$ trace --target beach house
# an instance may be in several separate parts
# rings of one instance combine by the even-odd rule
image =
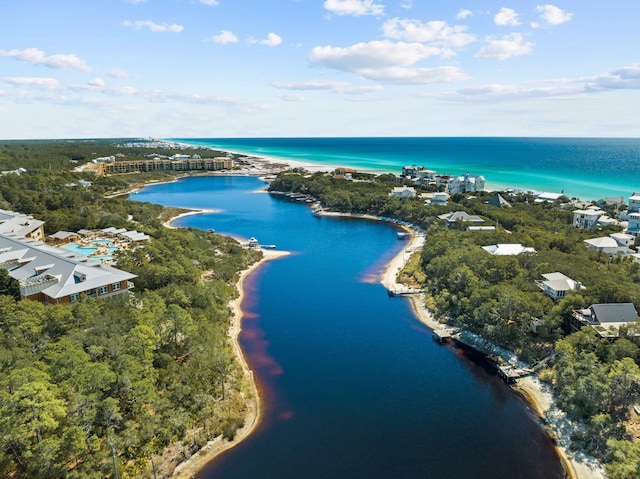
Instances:
[[[394,196],[400,199],[411,198],[415,198],[416,194],[415,188],[404,186],[399,187],[394,187],[388,196]]]
[[[453,194],[473,192],[478,192],[485,189],[485,178],[482,176],[473,176],[468,173],[464,174],[466,175],[450,177],[448,181],[447,190],[449,194]]]
[[[482,248],[490,254],[498,256],[510,256],[522,254],[533,254],[537,251],[532,247],[526,247],[521,244],[497,244],[495,245],[482,246]]]
[[[605,304],[594,304],[586,308],[572,311],[571,326],[575,331],[580,330],[583,326],[592,327],[600,337],[607,338],[611,338],[618,337],[620,333],[620,328],[637,322],[638,316],[635,306],[631,303],[607,303]]]
[[[536,281],[536,283],[543,291],[546,294],[555,301],[566,296],[569,291],[576,290],[582,290],[586,288],[581,283],[576,281],[559,272],[542,274],[544,280]]]
[[[479,226],[484,224],[484,220],[480,216],[474,215],[470,215],[463,211],[457,211],[449,214],[445,216],[445,221],[447,228],[457,224],[468,223],[474,225]]]

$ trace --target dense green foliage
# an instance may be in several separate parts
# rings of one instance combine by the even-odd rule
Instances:
[[[144,231],[153,237],[145,245],[118,252],[118,267],[136,274],[134,294],[99,300],[86,298],[70,305],[44,305],[33,301],[16,301],[16,286],[4,271],[0,271],[0,477],[48,478],[69,477],[86,478],[114,477],[114,463],[120,477],[148,476],[150,460],[166,474],[179,461],[217,435],[232,437],[244,418],[243,379],[228,341],[229,301],[236,294],[234,284],[239,272],[257,259],[260,252],[243,250],[235,241],[203,231],[162,227],[163,207],[104,197],[106,192],[124,187],[125,181],[111,178],[94,179],[91,187],[69,186],[82,176],[68,172],[70,158],[85,157],[83,141],[76,151],[72,142],[30,142],[24,147],[1,145],[5,168],[28,165],[26,174],[0,176],[0,207],[32,215],[46,221],[47,232],[113,226]],[[127,182],[140,181],[143,176],[127,175]],[[105,141],[104,154],[114,154],[115,145],[110,151]],[[87,152],[99,150],[94,144]]]
[[[555,362],[541,376],[553,384],[561,406],[570,417],[586,424],[583,432],[575,437],[575,444],[606,461],[610,477],[622,479],[640,477],[640,448],[625,427],[640,394],[640,328],[630,328],[615,340],[599,339],[593,330],[570,331],[571,311],[597,303],[632,302],[640,310],[640,265],[630,260],[588,251],[582,240],[608,234],[617,230],[580,230],[572,226],[572,213],[552,203],[536,203],[525,194],[507,196],[512,206],[500,208],[487,204],[494,194],[454,195],[446,207],[425,205],[423,199],[417,198],[398,200],[387,193],[401,181],[386,175],[379,177],[369,176],[365,181],[353,182],[319,173],[308,175],[288,172],[279,176],[271,185],[271,190],[309,194],[319,200],[325,208],[351,213],[375,215],[405,220],[424,229],[427,241],[418,259],[411,260],[400,275],[402,279],[425,288],[427,305],[440,318],[517,353],[520,358],[533,363],[555,352]],[[561,272],[587,287],[555,302],[543,293],[535,282],[545,273]],[[438,215],[460,210],[483,217],[486,225],[496,225],[495,231],[470,232],[464,224],[445,225]],[[519,243],[536,249],[537,253],[514,256],[492,256],[480,247],[500,243]]]

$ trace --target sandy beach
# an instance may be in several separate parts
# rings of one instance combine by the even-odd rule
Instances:
[[[174,229],[173,223],[177,220],[183,217],[202,214],[207,214],[218,213],[222,210],[214,209],[193,209],[191,210],[172,217],[163,223],[163,226]],[[187,208],[180,208],[183,209],[189,209]]]
[[[290,252],[273,250],[262,250],[263,257],[242,272],[236,284],[238,295],[231,303],[232,312],[231,325],[229,329],[229,336],[234,352],[240,363],[245,377],[249,379],[252,391],[250,395],[246,397],[247,412],[243,427],[237,430],[233,441],[229,441],[219,437],[207,443],[201,450],[186,461],[179,464],[171,477],[175,479],[190,479],[209,462],[223,452],[235,446],[252,433],[259,423],[261,416],[261,407],[257,384],[253,377],[253,372],[249,367],[238,340],[242,327],[243,312],[241,307],[244,297],[244,290],[243,285],[246,278],[266,262],[287,256]]]

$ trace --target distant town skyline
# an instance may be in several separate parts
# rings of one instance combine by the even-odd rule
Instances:
[[[589,0],[518,1],[322,0],[113,0],[102,2],[71,0],[23,0],[2,6],[3,27],[0,33],[0,110],[2,139],[133,137],[222,137],[391,136],[521,136],[640,137],[640,74],[639,34],[640,1],[616,0],[606,3]]]

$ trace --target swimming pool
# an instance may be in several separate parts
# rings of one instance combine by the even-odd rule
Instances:
[[[113,243],[113,241],[112,240],[104,239],[95,239],[91,241],[92,243],[100,245],[112,245]]]
[[[88,256],[98,251],[99,247],[84,247],[76,243],[70,243],[72,244],[65,245],[64,248],[65,249],[69,250],[77,254]]]

